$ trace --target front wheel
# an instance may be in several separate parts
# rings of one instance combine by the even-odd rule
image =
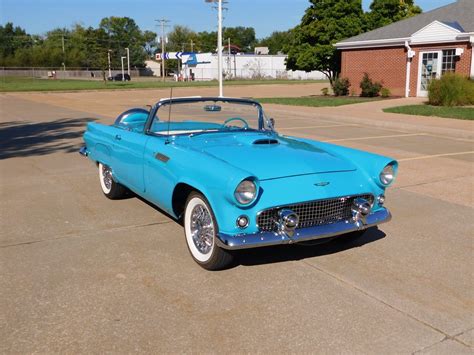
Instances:
[[[119,199],[124,197],[126,193],[126,188],[113,180],[112,170],[109,166],[99,163],[99,174],[100,184],[104,195],[110,199]]]
[[[188,198],[186,203],[184,217],[184,226],[186,242],[189,250],[195,262],[205,269],[210,270],[218,270],[226,268],[231,264],[233,257],[229,252],[219,247],[216,243],[218,228],[213,212],[209,204],[203,195],[193,191]]]

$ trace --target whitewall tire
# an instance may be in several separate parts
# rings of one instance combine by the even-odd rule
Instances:
[[[229,252],[219,247],[216,243],[217,239],[218,227],[212,210],[209,204],[203,195],[197,192],[192,192],[189,196],[185,205],[184,218],[184,227],[186,242],[192,257],[202,267],[209,270],[217,270],[225,268],[231,264],[233,257]]]
[[[99,163],[98,167],[99,173],[99,177],[101,188],[105,196],[111,199],[120,199],[125,195],[126,189],[125,187],[114,181],[111,168],[105,164]]]

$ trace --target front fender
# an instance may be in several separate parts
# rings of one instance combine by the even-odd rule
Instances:
[[[298,140],[306,142],[316,147],[336,156],[349,161],[357,167],[359,171],[363,174],[375,184],[384,189],[391,185],[383,185],[380,181],[379,175],[385,166],[389,164],[393,165],[395,174],[398,172],[398,163],[395,159],[377,154],[333,144],[315,141],[307,139],[297,138]]]

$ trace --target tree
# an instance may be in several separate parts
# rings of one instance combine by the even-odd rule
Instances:
[[[34,41],[33,37],[31,35],[27,34],[25,30],[18,26],[14,27],[13,23],[9,22],[2,26],[0,24],[0,65],[4,66],[7,65],[17,65],[17,64],[14,58],[15,52],[20,49],[29,48],[33,45]]]
[[[289,54],[286,63],[287,69],[308,71],[317,70],[323,72],[327,77],[332,85],[338,74],[339,68],[339,55],[333,44],[339,41],[356,35],[362,33],[363,23],[363,13],[361,0],[310,0],[311,5],[305,12],[300,24],[293,31],[295,41],[284,49]]]
[[[191,51],[191,40],[193,43],[193,50],[195,49],[194,46],[196,44],[198,36],[194,31],[185,26],[176,25],[173,29],[168,35],[168,43],[166,47],[168,51]]]
[[[240,47],[242,51],[247,52],[253,52],[256,43],[256,39],[255,30],[253,27],[244,27],[240,26],[236,27],[225,27],[223,33],[223,38],[225,42],[229,37],[232,44]],[[217,43],[217,36],[215,41]]]
[[[414,4],[414,0],[374,0],[370,6],[370,11],[367,15],[367,30],[372,30],[406,18],[414,16],[421,13],[422,9],[418,6]]]
[[[286,31],[275,31],[269,36],[259,41],[256,46],[263,46],[269,48],[269,53],[273,55],[277,54],[281,52],[285,53],[285,49],[293,43],[294,36],[292,30]]]
[[[100,23],[99,28],[105,31],[108,36],[108,48],[112,50],[112,65],[115,67],[121,67],[121,61],[120,57],[125,55],[125,48],[129,48],[130,52],[130,62],[131,66],[143,67],[146,56],[145,48],[146,42],[143,36],[143,34],[134,20],[128,17],[113,17],[103,18]]]

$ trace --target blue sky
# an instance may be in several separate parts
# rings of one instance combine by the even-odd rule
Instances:
[[[69,27],[76,23],[97,27],[101,18],[111,16],[127,16],[133,18],[141,28],[156,31],[154,19],[165,18],[171,20],[171,26],[178,24],[187,26],[196,31],[215,30],[216,26],[216,12],[203,0],[0,0],[0,23],[12,22],[26,29],[28,33],[41,34],[56,27]],[[308,0],[229,0],[225,14],[224,26],[248,26],[254,27],[258,38],[264,37],[276,30],[286,30],[298,24],[308,4]],[[417,4],[425,11],[454,2],[454,0],[416,0]],[[363,0],[364,9],[368,9],[372,0]]]

